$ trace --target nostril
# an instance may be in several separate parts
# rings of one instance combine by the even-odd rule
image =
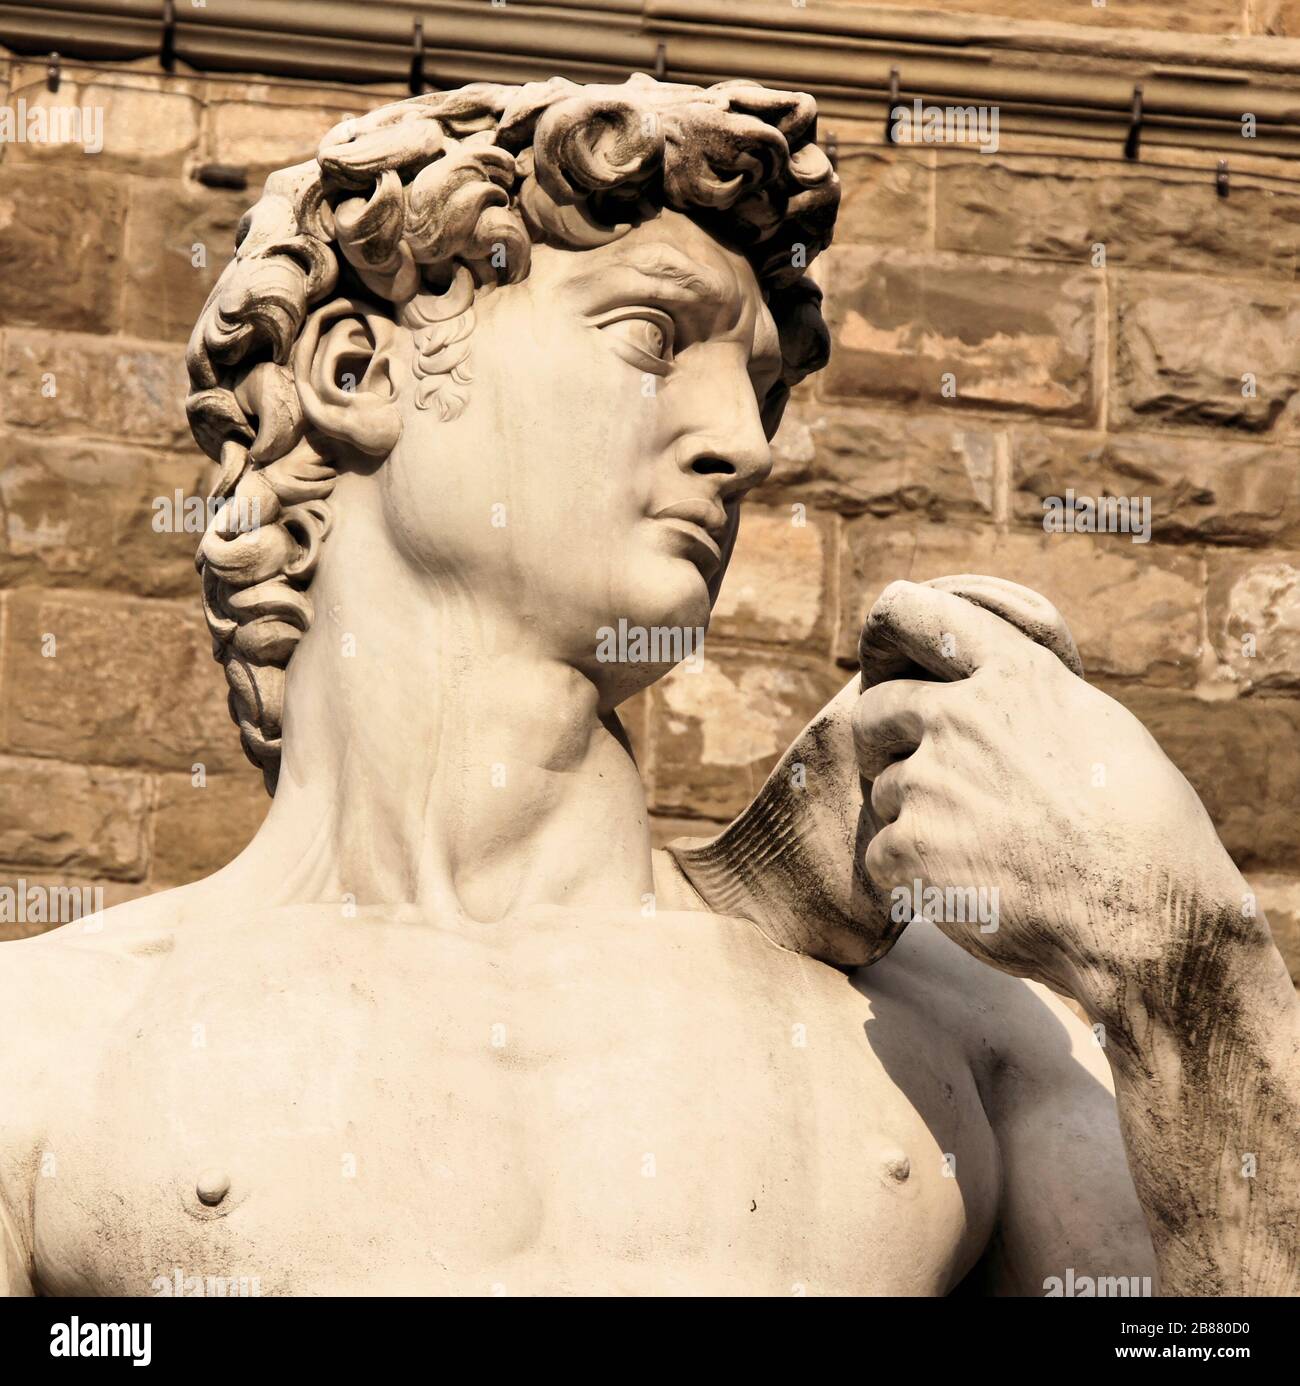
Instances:
[[[699,475],[710,475],[715,474],[734,475],[737,469],[731,464],[721,459],[714,457],[704,457],[696,460],[692,463],[692,470]]]

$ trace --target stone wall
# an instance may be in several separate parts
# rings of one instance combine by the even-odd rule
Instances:
[[[886,581],[968,571],[996,573],[1040,589],[1067,614],[1091,676],[1143,719],[1197,788],[1300,970],[1300,365],[1299,202],[1287,167],[1235,158],[1231,197],[1217,198],[1207,157],[1155,149],[1134,165],[1097,144],[1027,143],[987,156],[950,149],[884,150],[878,126],[837,123],[845,207],[837,244],[819,266],[837,347],[830,370],[802,389],[777,440],[774,476],[749,508],[701,673],[677,672],[627,709],[660,837],[707,832],[740,809],[805,720],[849,678],[861,615]],[[197,534],[154,531],[155,497],[204,494],[211,477],[184,424],[183,342],[266,171],[311,156],[320,133],[343,116],[400,95],[161,75],[141,65],[45,89],[43,64],[0,64],[0,98],[104,107],[103,152],[13,143],[0,151],[0,884],[100,884],[106,905],[198,878],[225,863],[255,831],[268,802],[226,716],[224,680],[209,654],[192,561]],[[1151,498],[1152,539],[1043,532],[1043,497],[1076,494]],[[1295,6],[1283,0],[1251,7],[1255,32],[1295,32]],[[246,168],[247,191],[211,190],[192,176],[208,162]],[[1194,29],[1241,31],[1243,6],[1226,2],[1200,7]],[[1016,17],[1032,5],[985,0],[970,11]],[[0,922],[0,938],[40,931],[31,920]],[[1143,13],[1180,15],[1186,7],[1147,0]]]

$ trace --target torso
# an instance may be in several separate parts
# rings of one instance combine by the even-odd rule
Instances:
[[[84,977],[65,999],[83,1026],[53,1043],[37,1146],[57,1157],[56,1176],[35,1178],[35,1262],[38,1286],[50,1294],[162,1294],[213,1275],[268,1293],[633,1294],[944,1294],[977,1259],[992,1227],[998,1188],[997,1154],[966,1054],[933,1014],[895,988],[873,989],[872,970],[855,978],[771,945],[748,923],[700,914],[551,918],[522,925],[446,927],[368,917],[346,919],[327,907],[144,932],[136,944],[103,931],[104,987],[117,989],[109,1015],[88,1022]]]

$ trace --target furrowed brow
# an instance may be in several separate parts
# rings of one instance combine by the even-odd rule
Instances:
[[[697,303],[724,307],[736,298],[721,276],[667,247],[637,247],[612,257],[600,266],[576,275],[570,282],[578,290],[609,286],[610,282],[625,275],[646,281],[657,297],[670,301]]]

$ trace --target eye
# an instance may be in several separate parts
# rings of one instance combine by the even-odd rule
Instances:
[[[633,318],[611,325],[611,330],[620,330],[625,339],[638,348],[659,359],[665,359],[668,343],[668,335],[660,324],[645,318]]]
[[[662,375],[666,374],[672,361],[675,334],[673,320],[660,310],[639,307],[621,309],[593,320],[593,325],[599,327],[609,338],[617,353],[639,369]]]

